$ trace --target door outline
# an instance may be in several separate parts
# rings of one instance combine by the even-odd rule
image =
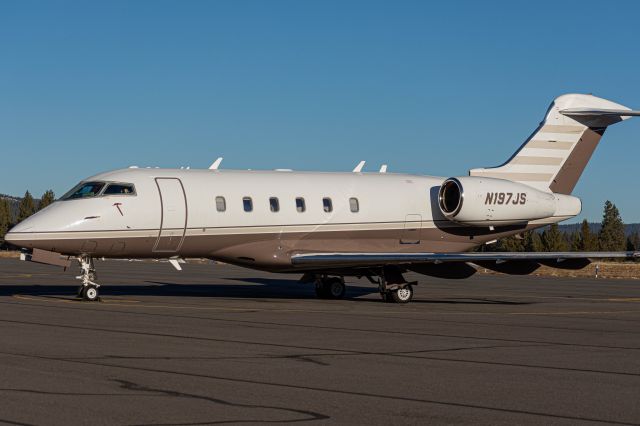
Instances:
[[[183,183],[180,178],[166,177],[158,177],[154,178],[158,191],[160,199],[160,224],[158,236],[152,250],[154,252],[174,253],[179,251],[183,244],[186,234],[188,215],[188,206],[186,194]],[[179,182],[184,202],[184,212],[185,216],[182,236],[178,244],[175,248],[165,249],[158,249],[162,236],[164,220],[164,208],[162,190],[159,183],[159,180],[174,180]]]
[[[404,227],[400,239],[400,244],[420,244],[421,240],[422,222],[422,216],[419,214],[408,214],[405,216]],[[418,222],[417,226],[412,222]]]

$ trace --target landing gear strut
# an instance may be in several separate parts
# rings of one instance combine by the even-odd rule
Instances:
[[[399,303],[404,304],[410,302],[413,296],[413,285],[417,285],[417,282],[407,282],[402,275],[402,273],[396,269],[387,268],[385,267],[381,272],[378,279],[378,286],[382,300],[389,303]]]
[[[321,276],[316,279],[315,284],[315,288],[316,294],[319,298],[328,299],[339,299],[343,298],[346,292],[346,287],[343,277],[333,277]]]
[[[99,295],[98,288],[101,286],[95,282],[97,278],[96,272],[93,260],[94,259],[87,255],[82,255],[77,258],[81,269],[81,275],[77,276],[76,279],[80,280],[82,284],[80,286],[78,292],[78,297],[88,301],[94,301],[99,300]]]

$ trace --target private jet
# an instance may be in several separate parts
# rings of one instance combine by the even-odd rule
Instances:
[[[432,277],[465,278],[474,274],[479,267],[512,274],[528,274],[542,265],[568,269],[581,269],[597,258],[639,258],[640,252],[514,252],[479,252],[471,250],[500,239],[576,217],[581,211],[581,201],[571,193],[607,127],[640,113],[608,100],[585,94],[567,94],[554,99],[536,130],[505,163],[497,167],[472,169],[467,176],[445,177],[389,173],[384,165],[378,172],[363,172],[363,161],[352,172],[302,172],[282,169],[271,171],[223,170],[219,159],[208,169],[129,168],[101,173],[83,180],[58,200],[12,228],[5,240],[32,252],[30,260],[56,264],[62,256],[77,259],[81,268],[79,297],[89,301],[100,299],[94,258],[145,258],[168,259],[178,269],[183,258],[203,258],[266,271],[301,274],[301,282],[314,283],[318,298],[338,299],[345,296],[345,277],[364,277],[377,286],[384,302],[407,303],[412,299],[416,282],[408,282],[403,275],[410,271]]]

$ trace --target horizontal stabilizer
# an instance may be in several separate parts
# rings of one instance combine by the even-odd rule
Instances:
[[[600,109],[578,108],[571,108],[565,109],[559,111],[561,114],[571,116],[619,116],[623,117],[628,116],[640,116],[640,111],[629,110],[613,109]]]
[[[634,116],[640,116],[640,111],[636,111],[628,109],[597,109],[586,107],[577,107],[559,110],[560,114],[567,116],[591,128],[604,127],[620,122]]]

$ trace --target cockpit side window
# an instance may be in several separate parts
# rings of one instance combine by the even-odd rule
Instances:
[[[86,198],[94,197],[100,194],[105,185],[105,182],[82,182],[76,186],[64,195],[60,200],[63,200]]]
[[[135,195],[135,188],[133,184],[125,183],[111,183],[106,188],[102,195]]]

